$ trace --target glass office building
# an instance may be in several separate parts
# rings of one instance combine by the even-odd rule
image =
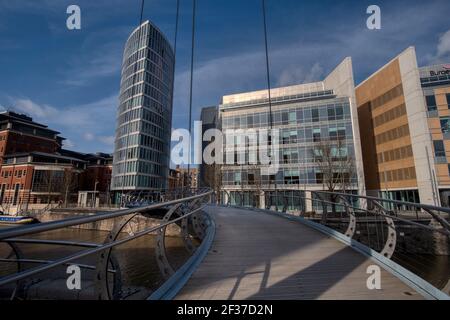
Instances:
[[[231,197],[231,204],[259,207],[285,206],[284,199],[288,199],[287,210],[297,211],[305,204],[307,211],[312,209],[312,203],[301,204],[300,198],[306,193],[308,199],[312,190],[327,190],[324,180],[323,165],[318,162],[318,146],[326,142],[330,143],[331,152],[335,154],[334,162],[342,162],[351,160],[355,167],[347,169],[348,191],[364,193],[364,179],[354,89],[351,59],[347,58],[324,81],[275,89],[271,89],[272,115],[273,128],[279,131],[278,166],[278,173],[274,175],[261,175],[260,165],[252,165],[248,162],[244,165],[223,165],[222,170],[222,187],[224,191],[224,197]],[[224,133],[228,130],[265,129],[270,127],[269,103],[267,90],[224,96],[219,110],[221,126]],[[236,153],[244,153],[245,159],[249,160],[249,150],[248,146],[238,147]]]
[[[112,185],[112,191],[147,191],[158,190],[166,188],[168,176],[170,156],[170,138],[172,115],[172,97],[174,73],[174,56],[173,51],[167,39],[154,25],[147,20],[139,28],[135,29],[127,40],[124,52],[116,132]]]

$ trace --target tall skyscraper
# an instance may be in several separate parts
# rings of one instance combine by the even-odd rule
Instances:
[[[158,190],[166,188],[168,176],[170,156],[170,139],[172,116],[172,107],[174,71],[174,54],[169,42],[158,28],[147,20],[139,27],[134,30],[126,42],[123,59],[119,104],[117,117],[114,159],[112,182],[112,190],[118,194],[122,191],[147,191]]]

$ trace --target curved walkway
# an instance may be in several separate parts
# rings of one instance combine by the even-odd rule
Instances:
[[[216,236],[209,253],[176,298],[190,300],[201,299],[210,300],[248,299],[252,300],[277,299],[293,300],[304,299],[423,299],[420,295],[397,278],[381,268],[381,290],[368,290],[366,283],[369,276],[366,272],[368,267],[376,263],[342,243],[300,223],[282,217],[261,212],[221,207],[207,207],[207,211],[216,221]]]

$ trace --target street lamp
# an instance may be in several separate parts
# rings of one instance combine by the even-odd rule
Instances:
[[[97,180],[95,181],[94,190],[94,195],[93,204],[93,208],[97,207],[96,206],[96,198],[97,186],[99,183],[99,181]]]

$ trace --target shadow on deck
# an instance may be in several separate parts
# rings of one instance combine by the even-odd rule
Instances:
[[[312,299],[423,299],[422,296],[393,275],[381,268],[381,290],[369,290],[366,285],[368,277],[367,267],[378,264],[335,239],[295,221],[267,213],[232,208],[216,207],[208,207],[207,210],[216,222],[216,236],[209,253],[176,298],[181,299],[212,299],[216,300],[243,299],[263,300],[268,299],[284,299],[289,300]]]

